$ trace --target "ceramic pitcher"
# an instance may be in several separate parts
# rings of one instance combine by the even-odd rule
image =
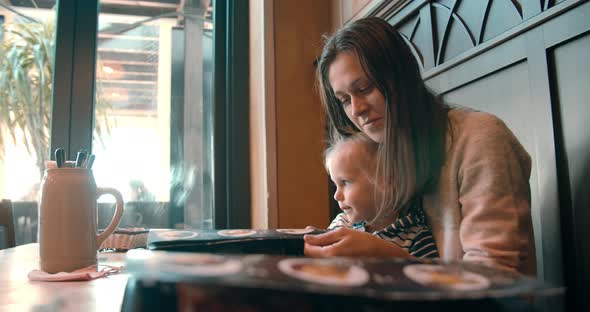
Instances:
[[[50,273],[69,272],[92,265],[97,264],[97,250],[102,243],[116,228],[122,216],[124,203],[120,192],[112,188],[102,188],[97,187],[91,170],[83,168],[57,168],[46,170],[41,185],[41,194],[39,208],[39,224],[40,266],[43,271]],[[97,199],[104,194],[112,194],[116,200],[116,210],[111,222],[104,232],[97,234]]]

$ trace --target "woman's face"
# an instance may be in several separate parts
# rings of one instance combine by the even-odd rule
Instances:
[[[347,116],[356,126],[359,129],[370,137],[375,142],[382,143],[384,139],[386,114],[385,99],[383,95],[368,78],[363,69],[355,53],[344,52],[337,55],[335,60],[329,67],[328,78],[336,96],[339,100]]]

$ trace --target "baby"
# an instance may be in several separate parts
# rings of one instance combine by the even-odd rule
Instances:
[[[336,187],[334,198],[343,212],[337,215],[328,228],[348,227],[361,231],[369,231],[370,222],[375,218],[384,191],[390,191],[385,188],[383,183],[379,183],[376,172],[378,145],[363,133],[356,133],[350,136],[338,139],[325,151],[325,166]],[[405,250],[412,256],[420,258],[429,257],[429,258],[438,257],[437,249],[430,229],[427,224],[420,200],[416,200],[411,207],[397,217],[392,224],[371,233],[376,236],[393,243]]]

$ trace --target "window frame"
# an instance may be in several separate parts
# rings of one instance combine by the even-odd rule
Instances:
[[[251,227],[250,186],[249,115],[249,1],[214,0],[214,45],[215,61],[214,80],[215,84],[214,95],[215,110],[214,117],[214,179],[215,187],[214,222],[215,228],[247,228]]]

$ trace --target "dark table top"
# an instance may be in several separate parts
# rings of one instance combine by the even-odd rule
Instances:
[[[562,294],[564,289],[515,273],[466,262],[445,262],[437,260],[423,260],[348,258],[315,259],[303,257],[303,235],[311,230],[227,230],[222,232],[214,230],[151,230],[148,239],[148,250],[130,251],[127,260],[127,270],[132,277],[127,289],[124,309],[154,307],[156,303],[145,305],[150,299],[159,298],[183,309],[189,307],[205,310],[265,310],[340,311],[380,311],[384,310],[409,311],[446,308],[454,310],[487,311],[532,311],[534,298]],[[289,309],[299,305],[301,309]],[[272,301],[267,298],[281,298]]]

